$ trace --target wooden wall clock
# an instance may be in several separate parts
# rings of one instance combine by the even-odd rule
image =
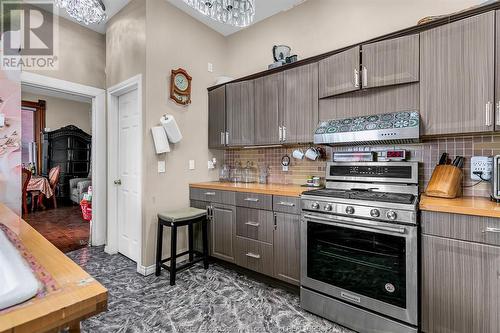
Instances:
[[[179,68],[179,69],[171,71],[170,96],[170,98],[178,104],[182,105],[186,105],[191,103],[191,85],[192,77],[188,74],[186,70]]]

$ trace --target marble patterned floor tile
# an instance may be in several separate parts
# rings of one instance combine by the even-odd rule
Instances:
[[[314,333],[350,333],[351,331],[300,309],[298,296],[285,290],[274,287],[237,272],[213,263],[207,271],[200,266],[196,266],[179,274],[175,286],[169,286],[168,273],[164,270],[159,278],[153,275],[145,277],[136,272],[136,263],[121,255],[109,255],[104,252],[102,247],[86,248],[66,254],[107,288],[109,292],[108,311],[86,320],[82,324],[82,332],[94,333],[103,332],[137,333],[152,332],[196,333]]]

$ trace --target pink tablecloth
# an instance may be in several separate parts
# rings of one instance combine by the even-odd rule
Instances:
[[[50,188],[50,184],[47,178],[40,176],[32,176],[28,184],[27,189],[28,192],[33,191],[38,191],[45,195],[46,199],[52,197],[53,193],[52,189]]]

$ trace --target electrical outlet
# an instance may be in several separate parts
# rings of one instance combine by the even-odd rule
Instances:
[[[209,72],[213,72],[213,64],[209,62],[208,65],[208,69],[207,67],[208,71]]]
[[[166,162],[164,161],[158,161],[158,173],[165,173],[166,171]]]
[[[482,180],[489,180],[492,178],[493,166],[493,158],[485,156],[473,156],[471,159],[471,180],[478,180],[476,181]],[[474,172],[482,172],[481,176],[474,174]]]

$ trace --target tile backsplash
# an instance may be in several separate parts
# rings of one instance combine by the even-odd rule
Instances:
[[[331,161],[333,152],[340,151],[382,151],[390,149],[403,149],[409,152],[409,160],[420,162],[419,175],[421,191],[424,191],[441,154],[446,151],[452,159],[457,155],[466,157],[464,168],[464,195],[488,197],[490,195],[491,185],[485,182],[475,186],[476,181],[470,180],[470,157],[475,156],[491,156],[500,154],[500,134],[450,137],[427,139],[418,144],[398,145],[364,146],[325,147],[327,154],[326,161]],[[269,169],[268,182],[282,184],[305,184],[307,176],[316,176],[325,177],[325,160],[320,161],[298,160],[291,158],[291,163],[288,172],[282,171],[281,158],[285,155],[292,156],[292,152],[296,149],[301,149],[305,152],[310,145],[293,146],[249,149],[234,149],[226,150],[224,156],[224,163],[231,167],[235,167],[239,161],[244,167],[247,161],[252,161],[255,166],[267,165]]]

